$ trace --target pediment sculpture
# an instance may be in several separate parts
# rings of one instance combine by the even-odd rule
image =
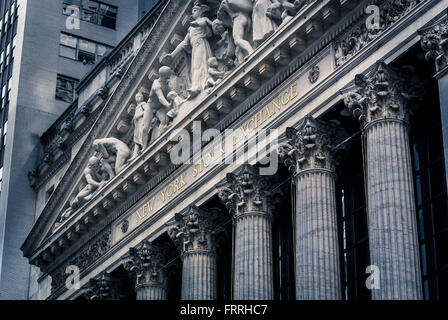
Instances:
[[[109,137],[111,138],[98,139],[93,142],[94,155],[89,160],[88,166],[83,172],[83,176],[77,190],[78,190],[69,202],[68,206],[59,217],[53,228],[54,233],[66,220],[70,218],[75,211],[92,199],[96,192],[100,190],[106,183],[112,179],[124,169],[131,155],[131,149],[123,142],[117,138]]]
[[[172,125],[184,107],[189,108],[188,102],[203,93],[210,94],[214,87],[224,80],[235,68],[241,64],[268,38],[282,25],[291,20],[310,0],[283,1],[271,0],[235,0],[209,1],[194,1],[186,34],[172,52],[161,58],[161,65],[155,77],[148,77],[150,84],[147,90],[144,83],[137,89],[128,114],[127,124],[121,134],[111,133],[106,137],[94,141],[92,147],[92,155],[72,195],[64,206],[52,230],[54,232],[79,209],[92,199],[101,189],[130,163],[136,159]]]
[[[194,99],[202,92],[210,93],[212,88],[228,76],[235,67],[241,64],[268,38],[282,25],[288,22],[306,5],[311,1],[307,0],[284,1],[270,0],[222,0],[217,6],[205,1],[196,1],[193,7],[187,32],[182,42],[170,53],[164,56],[161,61],[164,66],[174,66],[176,60],[186,55],[188,60],[189,77],[191,82],[186,94],[188,100]]]

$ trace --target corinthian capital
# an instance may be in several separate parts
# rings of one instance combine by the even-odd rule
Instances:
[[[184,214],[179,213],[175,214],[175,218],[167,223],[168,230],[168,234],[179,249],[183,254],[192,251],[209,251],[214,252],[216,248],[216,238],[220,224],[223,222],[221,212],[217,209],[211,209],[205,210],[193,205],[192,204]]]
[[[350,111],[363,125],[367,125],[372,122],[379,119],[396,118],[394,119],[408,120],[411,105],[411,101],[422,96],[422,91],[420,82],[414,73],[413,67],[403,67],[397,70],[391,68],[382,61],[379,61],[371,72],[366,75],[357,75],[355,78],[355,85],[344,93],[344,102]]]
[[[333,160],[335,142],[341,138],[343,131],[337,127],[335,123],[329,122],[325,122],[315,119],[311,116],[307,116],[300,125],[298,129],[292,128],[287,128],[286,135],[289,141],[279,148],[279,154],[281,159],[293,174],[298,174],[303,171],[310,169],[325,169],[335,171],[334,158]]]
[[[432,25],[418,31],[421,36],[421,45],[423,50],[426,51],[426,59],[429,61],[435,61],[437,73],[443,69],[448,66],[448,15],[444,15],[442,18],[437,21]]]
[[[155,245],[146,240],[137,247],[129,249],[129,254],[124,257],[123,265],[126,270],[135,280],[136,286],[147,284],[158,285],[164,284],[166,277],[164,266],[168,249],[164,246]]]
[[[115,300],[119,299],[117,287],[117,283],[114,281],[109,273],[104,273],[95,279],[90,279],[90,280],[84,291],[84,295],[87,300]]]
[[[273,196],[270,190],[273,186],[272,179],[266,176],[260,176],[259,169],[251,165],[245,164],[241,168],[236,174],[232,173],[227,174],[226,181],[219,187],[219,196],[221,200],[235,219],[246,214],[256,212],[270,214],[271,212],[271,207],[273,203],[271,197]]]

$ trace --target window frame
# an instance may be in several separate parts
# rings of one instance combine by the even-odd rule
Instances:
[[[76,98],[76,87],[79,83],[79,80],[65,75],[59,74],[57,74],[56,84],[55,93],[55,99],[61,101],[67,102],[68,103],[72,103]],[[58,85],[60,84],[59,80],[62,78],[67,82],[71,81],[72,83],[72,92],[68,89]],[[58,89],[62,91],[70,94],[72,98],[71,101],[67,101],[63,99],[58,96]]]
[[[92,2],[97,4],[97,7],[95,9],[84,7],[85,0],[78,0],[79,4],[70,3],[74,1],[64,0],[62,4],[63,6],[62,11],[63,15],[70,16],[71,14],[66,10],[67,6],[76,6],[79,8],[80,20],[89,23],[93,24],[110,29],[115,30],[117,26],[118,12],[118,7],[101,1],[93,0],[88,0],[88,2]],[[89,14],[93,17],[93,21],[89,19],[84,18],[85,13]],[[100,8],[105,5],[107,8],[106,12]],[[110,25],[106,23],[101,23],[106,20],[112,23]],[[109,13],[112,10],[113,14]]]
[[[114,48],[109,45],[81,37],[76,36],[65,32],[60,32],[59,49],[59,56],[65,58],[72,60],[81,62],[84,64],[89,64],[94,65],[99,62],[102,58],[108,54],[108,51]],[[95,45],[94,61],[88,61],[84,62],[84,60],[80,60],[80,54],[89,55],[93,55],[93,53],[80,48],[80,41],[84,41]],[[62,42],[62,36],[67,36],[76,39],[76,47],[63,43]],[[61,48],[66,48],[74,50],[74,59],[70,56],[62,54]],[[99,47],[105,47],[106,49],[103,55],[99,54]]]
[[[439,236],[448,234],[448,224],[441,229],[435,223],[436,216],[441,212],[435,212],[435,204],[440,200],[445,200],[445,209],[448,209],[448,192],[445,179],[443,178],[443,185],[441,191],[437,193],[433,193],[434,182],[432,180],[438,164],[442,163],[441,172],[437,172],[437,177],[446,177],[445,166],[445,160],[443,152],[442,127],[440,120],[440,106],[434,102],[429,104],[431,112],[423,112],[419,110],[422,114],[414,118],[418,119],[413,127],[411,138],[411,144],[412,164],[414,183],[414,188],[416,203],[416,219],[418,228],[422,285],[424,299],[429,300],[447,298],[440,295],[443,289],[446,295],[447,287],[441,288],[440,280],[440,276],[448,274],[448,261],[439,266],[439,255],[437,245],[444,242],[438,238]],[[430,140],[434,135],[438,133],[441,153],[436,157],[431,157],[430,145],[435,142]],[[445,219],[448,219],[448,213],[446,213]]]

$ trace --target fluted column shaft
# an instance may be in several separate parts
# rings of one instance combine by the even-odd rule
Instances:
[[[272,249],[272,226],[268,215],[263,212],[250,212],[238,217],[235,222],[235,252],[234,285],[234,300],[273,300],[273,272]]]
[[[346,136],[345,132],[331,122],[325,122],[315,119],[311,116],[307,116],[300,124],[298,128],[287,128],[286,135],[289,141],[279,149],[280,157],[293,173],[296,181],[295,236],[296,300],[336,300],[341,299],[341,287],[336,198],[335,184],[336,176],[334,158],[334,145]]]
[[[356,88],[345,96],[345,103],[349,109],[362,123],[365,139],[365,156],[367,207],[370,259],[371,266],[368,271],[372,273],[369,277],[373,300],[407,300],[422,299],[422,294],[417,223],[408,126],[414,104],[422,95],[422,83],[410,68],[395,69],[379,60],[373,70],[366,75],[357,75],[355,79]]]
[[[320,169],[302,171],[296,178],[296,227],[295,237],[296,275],[296,300],[341,300],[341,290],[340,267],[338,237],[337,214],[335,186],[335,173],[329,170]]]
[[[216,243],[219,232],[218,229],[224,218],[219,209],[213,208],[206,210],[193,205],[184,214],[176,214],[174,219],[168,223],[168,234],[182,253],[182,287],[181,296],[182,300],[217,300],[217,268]]]
[[[145,285],[140,285],[136,287],[136,300],[167,300],[167,287],[164,285],[159,285],[143,284]]]
[[[272,178],[260,175],[259,169],[249,164],[244,164],[236,174],[229,172],[223,185],[219,187],[219,197],[226,206],[233,217],[234,229],[234,267],[233,290],[233,300],[270,300],[274,299],[273,288],[272,218],[273,203],[276,198],[272,190],[274,184]]]
[[[217,300],[217,255],[210,251],[191,251],[185,253],[182,258],[183,262],[182,281],[182,300]]]
[[[418,238],[414,192],[410,148],[407,127],[404,121],[396,119],[377,120],[365,127],[367,154],[366,164],[367,172],[367,184],[369,235],[371,265],[379,267],[380,288],[372,291],[373,299],[422,299]]]

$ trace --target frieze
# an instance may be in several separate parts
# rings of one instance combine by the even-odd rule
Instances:
[[[337,67],[339,67],[348,61],[371,42],[379,37],[399,21],[403,17],[425,0],[409,0],[395,1],[385,0],[380,2],[379,9],[379,27],[372,26],[368,28],[366,24],[366,20],[367,14],[363,15],[357,24],[339,40],[335,42],[335,62]]]
[[[421,41],[421,45],[422,49],[426,52],[425,58],[429,61],[434,61],[436,66],[436,71],[439,72],[443,70],[448,64],[448,16],[445,14],[442,18],[437,21],[432,25],[419,31],[419,33],[422,37]]]
[[[52,294],[58,290],[65,285],[67,277],[66,270],[67,266],[74,266],[78,267],[81,273],[84,271],[111,248],[111,229],[107,229],[107,231],[105,232],[92,242],[88,244],[77,254],[75,256],[70,262],[65,264],[64,267],[58,269],[53,273],[51,274],[52,280]]]

